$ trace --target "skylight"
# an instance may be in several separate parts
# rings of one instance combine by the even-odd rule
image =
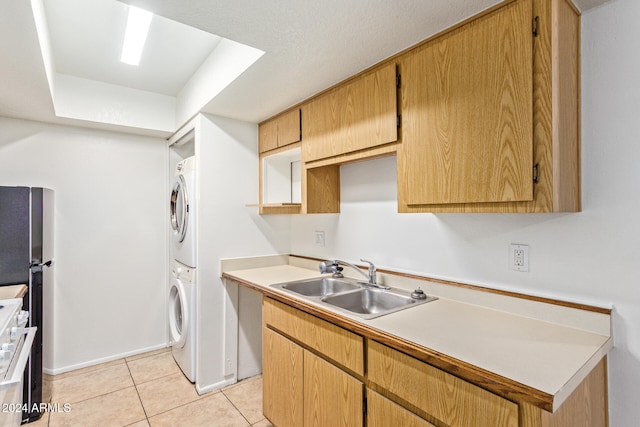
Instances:
[[[167,136],[201,111],[206,112],[209,104],[232,82],[263,55],[263,51],[172,20],[165,17],[128,6],[125,2],[113,0],[30,0],[43,6],[35,11],[38,35],[45,41],[40,43],[44,62],[50,64],[46,70],[56,117],[131,131]],[[123,44],[126,33],[140,33],[134,58],[129,58],[129,41]],[[143,23],[135,23],[138,15],[144,16]]]
[[[121,60],[123,63],[138,66],[148,33],[150,24],[152,17],[152,13],[132,6],[130,6],[122,51]]]

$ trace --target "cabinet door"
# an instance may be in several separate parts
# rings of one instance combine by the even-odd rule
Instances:
[[[363,426],[363,384],[333,365],[316,356],[310,352],[304,349],[304,427],[342,426],[346,427]]]
[[[365,149],[392,142],[397,141],[397,105],[396,82],[396,64],[392,63],[357,78],[314,99],[302,108],[303,124],[303,158],[305,162],[332,157]]]
[[[294,343],[264,326],[263,331],[263,413],[273,424],[279,427],[298,427],[302,425],[303,419],[303,349]]]
[[[264,122],[259,125],[259,154],[300,141],[301,137],[301,126],[300,109],[295,109],[282,114],[275,118]]]
[[[400,62],[402,81],[402,143],[398,148],[398,196],[400,205],[441,204],[484,202],[524,201],[533,199],[533,170],[532,43],[532,0],[519,0],[469,23],[417,49]]]
[[[277,121],[278,133],[278,147],[280,147],[300,141],[301,136],[301,132],[300,109],[294,109],[278,117]]]
[[[433,427],[435,426],[379,394],[367,389],[367,427],[374,427],[400,426],[405,427]]]
[[[274,120],[269,120],[259,125],[259,153],[261,153],[274,149],[278,147],[277,136],[277,122]]]

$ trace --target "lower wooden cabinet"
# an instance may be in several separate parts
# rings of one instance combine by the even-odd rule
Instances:
[[[363,338],[335,325],[273,300],[265,299],[263,303],[263,411],[266,418],[278,427],[364,426],[364,383],[348,373],[346,369],[363,372],[364,357],[363,350],[364,345]],[[329,361],[335,361],[344,367],[345,371]]]
[[[269,298],[263,298],[263,413],[276,427],[345,426],[384,427],[388,426],[419,427],[607,427],[607,405],[606,358],[599,363],[568,398],[553,413],[527,402],[526,398],[513,401],[386,345],[354,333],[345,328]]]

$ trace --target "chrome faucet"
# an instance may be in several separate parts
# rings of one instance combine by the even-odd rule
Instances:
[[[370,261],[368,261],[364,259],[360,259],[361,262],[364,262],[369,264],[368,269],[368,283],[373,285],[377,284],[376,281],[376,266]]]
[[[339,265],[349,266],[364,276],[367,280],[367,282],[358,282],[369,286],[384,289],[390,289],[389,287],[382,285],[376,283],[376,266],[371,262],[363,259],[359,260],[368,264],[368,273],[364,273],[360,268],[350,263],[339,260],[329,260],[319,263],[319,269],[321,273],[332,273],[332,277],[336,278],[340,278],[344,277],[342,273],[343,268]]]

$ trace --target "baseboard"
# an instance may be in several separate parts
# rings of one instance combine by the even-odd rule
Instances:
[[[50,375],[56,375],[87,367],[109,362],[120,359],[161,349],[168,347],[166,343],[156,345],[123,353],[76,364],[53,369],[49,368],[43,367],[43,373]]]

